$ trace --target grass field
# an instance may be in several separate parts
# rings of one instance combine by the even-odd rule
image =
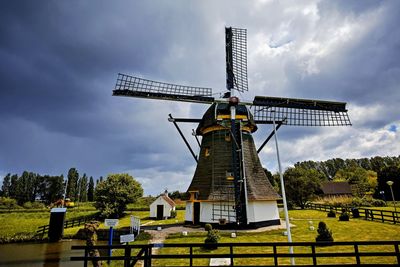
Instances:
[[[385,224],[377,222],[366,221],[362,219],[352,219],[348,222],[344,222],[338,221],[338,218],[327,218],[325,212],[309,210],[293,210],[289,212],[289,216],[294,227],[292,227],[292,237],[294,242],[314,242],[317,234],[316,230],[319,221],[324,221],[332,231],[335,241],[366,241],[389,240],[400,240],[400,225]],[[258,233],[252,233],[238,232],[236,238],[231,238],[229,232],[221,232],[221,238],[219,242],[224,243],[263,242],[287,242],[287,237],[283,235],[283,230],[275,230]],[[180,233],[169,236],[165,243],[203,243],[206,235],[205,231],[197,233],[188,233],[188,236],[182,236]],[[252,259],[250,264],[249,259],[239,259],[235,260],[235,264],[240,265],[273,264],[272,259],[262,258],[258,259]],[[235,253],[261,253],[272,252],[272,248],[256,247],[244,247],[242,248],[235,248]],[[321,247],[317,248],[317,252],[327,252],[332,251],[351,252],[355,250],[352,246],[342,247]],[[338,258],[319,259],[317,263],[354,263],[354,258],[347,258],[342,257]],[[166,254],[188,254],[188,248],[163,248],[159,253]],[[396,261],[395,257],[382,259],[378,257],[363,259],[368,261],[368,263],[392,263]],[[229,253],[228,248],[220,248],[215,251],[206,251],[201,248],[196,248],[193,253]],[[187,265],[189,260],[178,260],[160,261],[154,263],[161,264]],[[365,251],[371,249],[378,251],[394,251],[394,247],[378,247],[367,247],[359,248]],[[195,259],[194,265],[207,265],[209,259]],[[312,264],[311,259],[296,259],[297,264]],[[310,248],[302,247],[296,247],[294,252],[310,252]],[[313,231],[309,230],[309,222],[312,221],[315,228]],[[285,263],[289,264],[289,259],[280,259],[280,263]],[[277,251],[287,252],[287,248],[282,248]]]

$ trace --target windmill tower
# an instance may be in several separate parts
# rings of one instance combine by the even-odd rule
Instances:
[[[273,131],[257,151],[251,134],[257,130],[257,124],[271,124],[275,121],[277,125],[277,129],[283,125],[300,126],[344,126],[351,125],[346,108],[346,103],[326,101],[260,96],[256,96],[251,103],[240,102],[235,93],[248,91],[247,70],[247,34],[245,29],[225,28],[226,54],[226,92],[222,99],[215,99],[212,95],[212,89],[208,88],[187,86],[158,82],[122,74],[118,74],[117,82],[112,95],[209,104],[210,106],[201,119],[174,118],[169,114],[169,120],[174,124],[197,163],[196,170],[188,190],[191,199],[186,203],[185,219],[186,223],[201,224],[207,223],[220,224],[235,227],[255,227],[280,224],[277,201],[280,197],[274,190],[267,178],[262,167],[258,154],[272,136]],[[180,122],[199,123],[194,134],[200,146],[199,156],[195,154],[178,126]],[[201,136],[201,143],[197,138]]]

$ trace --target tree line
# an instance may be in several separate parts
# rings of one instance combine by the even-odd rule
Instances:
[[[336,158],[323,161],[309,161],[297,162],[293,167],[287,168],[283,174],[287,198],[292,205],[303,207],[308,201],[314,197],[322,194],[321,187],[321,183],[329,181],[338,182],[343,181],[348,182],[351,188],[353,197],[364,199],[367,195],[377,199],[386,200],[393,200],[389,186],[387,185],[387,181],[393,181],[393,187],[394,197],[396,200],[400,199],[400,156],[396,157],[378,157],[355,159],[346,159]],[[267,176],[276,190],[280,193],[280,182],[278,173],[273,174],[267,170],[265,170]]]
[[[20,175],[8,173],[4,178],[0,193],[0,196],[15,199],[20,206],[27,202],[33,202],[39,200],[47,204],[54,202],[64,197],[69,198],[73,201],[83,202],[90,201],[94,201],[95,182],[92,176],[88,177],[85,173],[81,177],[76,168],[69,168],[67,179],[66,180],[62,174],[57,176],[43,175],[31,172],[25,171]],[[96,180],[96,184],[104,179],[101,176],[100,179]]]

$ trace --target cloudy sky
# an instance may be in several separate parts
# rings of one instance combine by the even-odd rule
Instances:
[[[278,131],[283,168],[304,160],[324,160],[335,157],[356,158],[380,155],[398,156],[400,152],[400,28],[400,1],[265,1],[189,1],[185,0],[165,1],[94,1],[0,1],[0,180],[8,173],[20,174],[25,170],[46,174],[66,174],[70,167],[95,178],[118,172],[129,172],[141,182],[147,194],[157,194],[165,189],[186,191],[195,169],[195,163],[172,124],[167,121],[168,116],[200,118],[207,105],[117,97],[111,96],[118,72],[161,81],[198,86],[212,87],[214,92],[223,92],[225,87],[224,26],[233,26],[248,29],[248,66],[250,91],[240,96],[244,100],[250,100],[256,95],[346,101],[353,126],[316,128],[298,127],[283,127]],[[277,168],[274,143],[270,142],[260,154],[264,166],[275,172]],[[271,130],[271,126],[261,126],[254,137],[259,146]],[[196,143],[190,133],[196,125],[182,125],[194,148]]]

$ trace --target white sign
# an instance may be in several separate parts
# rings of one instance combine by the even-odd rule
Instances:
[[[104,223],[106,227],[114,227],[118,225],[119,220],[117,219],[105,219],[105,222]]]
[[[120,235],[120,243],[124,243],[133,242],[135,238],[133,237],[135,237],[134,234],[128,234],[126,235]]]

